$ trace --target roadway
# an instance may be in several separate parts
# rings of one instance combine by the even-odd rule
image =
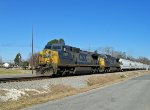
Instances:
[[[50,101],[46,103],[42,104],[35,105],[29,108],[24,109],[27,110],[150,110],[150,75],[145,75],[143,76],[122,82],[120,83],[111,85],[101,88],[100,88],[76,95],[68,97],[58,100]]]

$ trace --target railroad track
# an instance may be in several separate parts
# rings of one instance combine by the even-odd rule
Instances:
[[[28,81],[38,80],[47,79],[51,77],[45,76],[31,76],[29,77],[10,77],[6,78],[8,77],[4,78],[0,78],[0,83],[14,82]]]
[[[47,79],[54,78],[65,77],[69,77],[67,76],[71,77],[85,75],[93,75],[91,74],[77,74],[75,75],[71,75],[57,76],[43,76],[29,75],[23,76],[25,75],[20,76],[18,75],[6,77],[6,76],[1,77],[0,75],[0,83],[14,82],[29,81],[38,80]],[[94,73],[97,74],[101,74],[99,73]]]
[[[56,76],[38,76],[34,75],[30,76],[32,75],[27,76],[29,75],[25,76],[20,76],[18,75],[6,77],[6,76],[1,77],[0,75],[0,83],[15,82],[29,81],[38,80],[47,79],[54,78],[58,78],[62,77],[60,78],[67,77],[81,76],[84,75],[93,75],[88,73],[86,74],[80,74],[68,75],[58,76],[60,75]],[[97,74],[101,74],[99,73],[94,73]]]

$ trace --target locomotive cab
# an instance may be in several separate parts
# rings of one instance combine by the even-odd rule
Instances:
[[[56,70],[57,66],[58,62],[59,64],[59,57],[57,49],[60,50],[61,48],[62,47],[58,46],[47,45],[44,49],[44,50],[40,52],[38,57],[37,59],[38,65],[36,67],[36,74],[39,75],[37,74],[42,75],[40,74],[44,75],[49,76],[58,72]]]
[[[44,49],[44,50],[39,53],[38,62],[38,66],[36,68],[36,74],[50,76],[54,74],[60,73],[61,72],[60,69],[64,71],[66,70],[64,69],[63,68],[71,64],[74,64],[73,55],[71,50],[72,48],[62,43],[56,43],[54,44],[47,44]]]

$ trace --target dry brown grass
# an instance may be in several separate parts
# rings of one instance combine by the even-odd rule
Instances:
[[[88,86],[92,86],[97,84],[102,85],[106,83],[111,82],[117,79],[120,79],[122,77],[119,75],[108,75],[104,76],[94,76],[90,77],[87,81]]]
[[[112,83],[118,81],[125,80],[130,78],[137,77],[142,75],[147,74],[150,72],[148,71],[133,71],[129,72],[116,74],[112,74],[114,73],[110,74],[109,74],[102,76],[94,76],[90,77],[87,81],[88,86],[98,85],[102,85],[112,82]]]
[[[6,96],[6,95],[8,91],[4,90],[0,90],[0,95],[5,96]]]
[[[71,91],[76,89],[70,86],[65,86],[60,84],[58,85],[52,85],[51,90],[52,95],[53,94],[64,93],[67,91]]]
[[[114,74],[107,74],[103,76],[92,76],[87,80],[87,84],[90,86],[84,88],[78,89],[74,88],[70,86],[60,85],[54,85],[50,86],[48,90],[43,89],[41,88],[37,90],[42,92],[44,93],[40,94],[37,92],[30,90],[32,91],[26,91],[27,95],[22,97],[18,100],[16,101],[0,102],[0,110],[16,110],[28,107],[32,105],[38,104],[40,103],[44,103],[51,100],[63,98],[64,97],[73,95],[79,93],[88,91],[92,89],[93,89],[106,85],[114,83],[120,81],[135,77],[145,74],[147,74],[149,73],[145,71],[142,71],[138,72],[130,72]],[[44,92],[45,90],[45,94]]]

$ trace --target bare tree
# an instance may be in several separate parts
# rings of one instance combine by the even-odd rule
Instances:
[[[142,63],[147,64],[149,64],[150,66],[150,60],[148,58],[144,57],[139,57],[137,60]]]
[[[116,51],[115,50],[113,56],[118,58],[122,58],[126,59],[126,52]]]
[[[100,53],[110,55],[117,58],[121,58],[133,61],[135,61],[150,65],[150,60],[148,58],[144,57],[142,57],[136,58],[130,55],[127,55],[126,52],[118,51],[114,50],[114,48],[112,47],[100,47],[97,49],[98,53]]]
[[[32,56],[30,56],[30,58],[28,60],[30,66],[32,67],[32,59],[33,61],[33,66],[34,68],[37,64],[37,59],[39,55],[39,53],[34,53],[32,58]]]
[[[109,55],[113,55],[114,50],[113,47],[108,47],[110,46],[106,47],[101,47],[96,50],[100,51],[102,53]]]

